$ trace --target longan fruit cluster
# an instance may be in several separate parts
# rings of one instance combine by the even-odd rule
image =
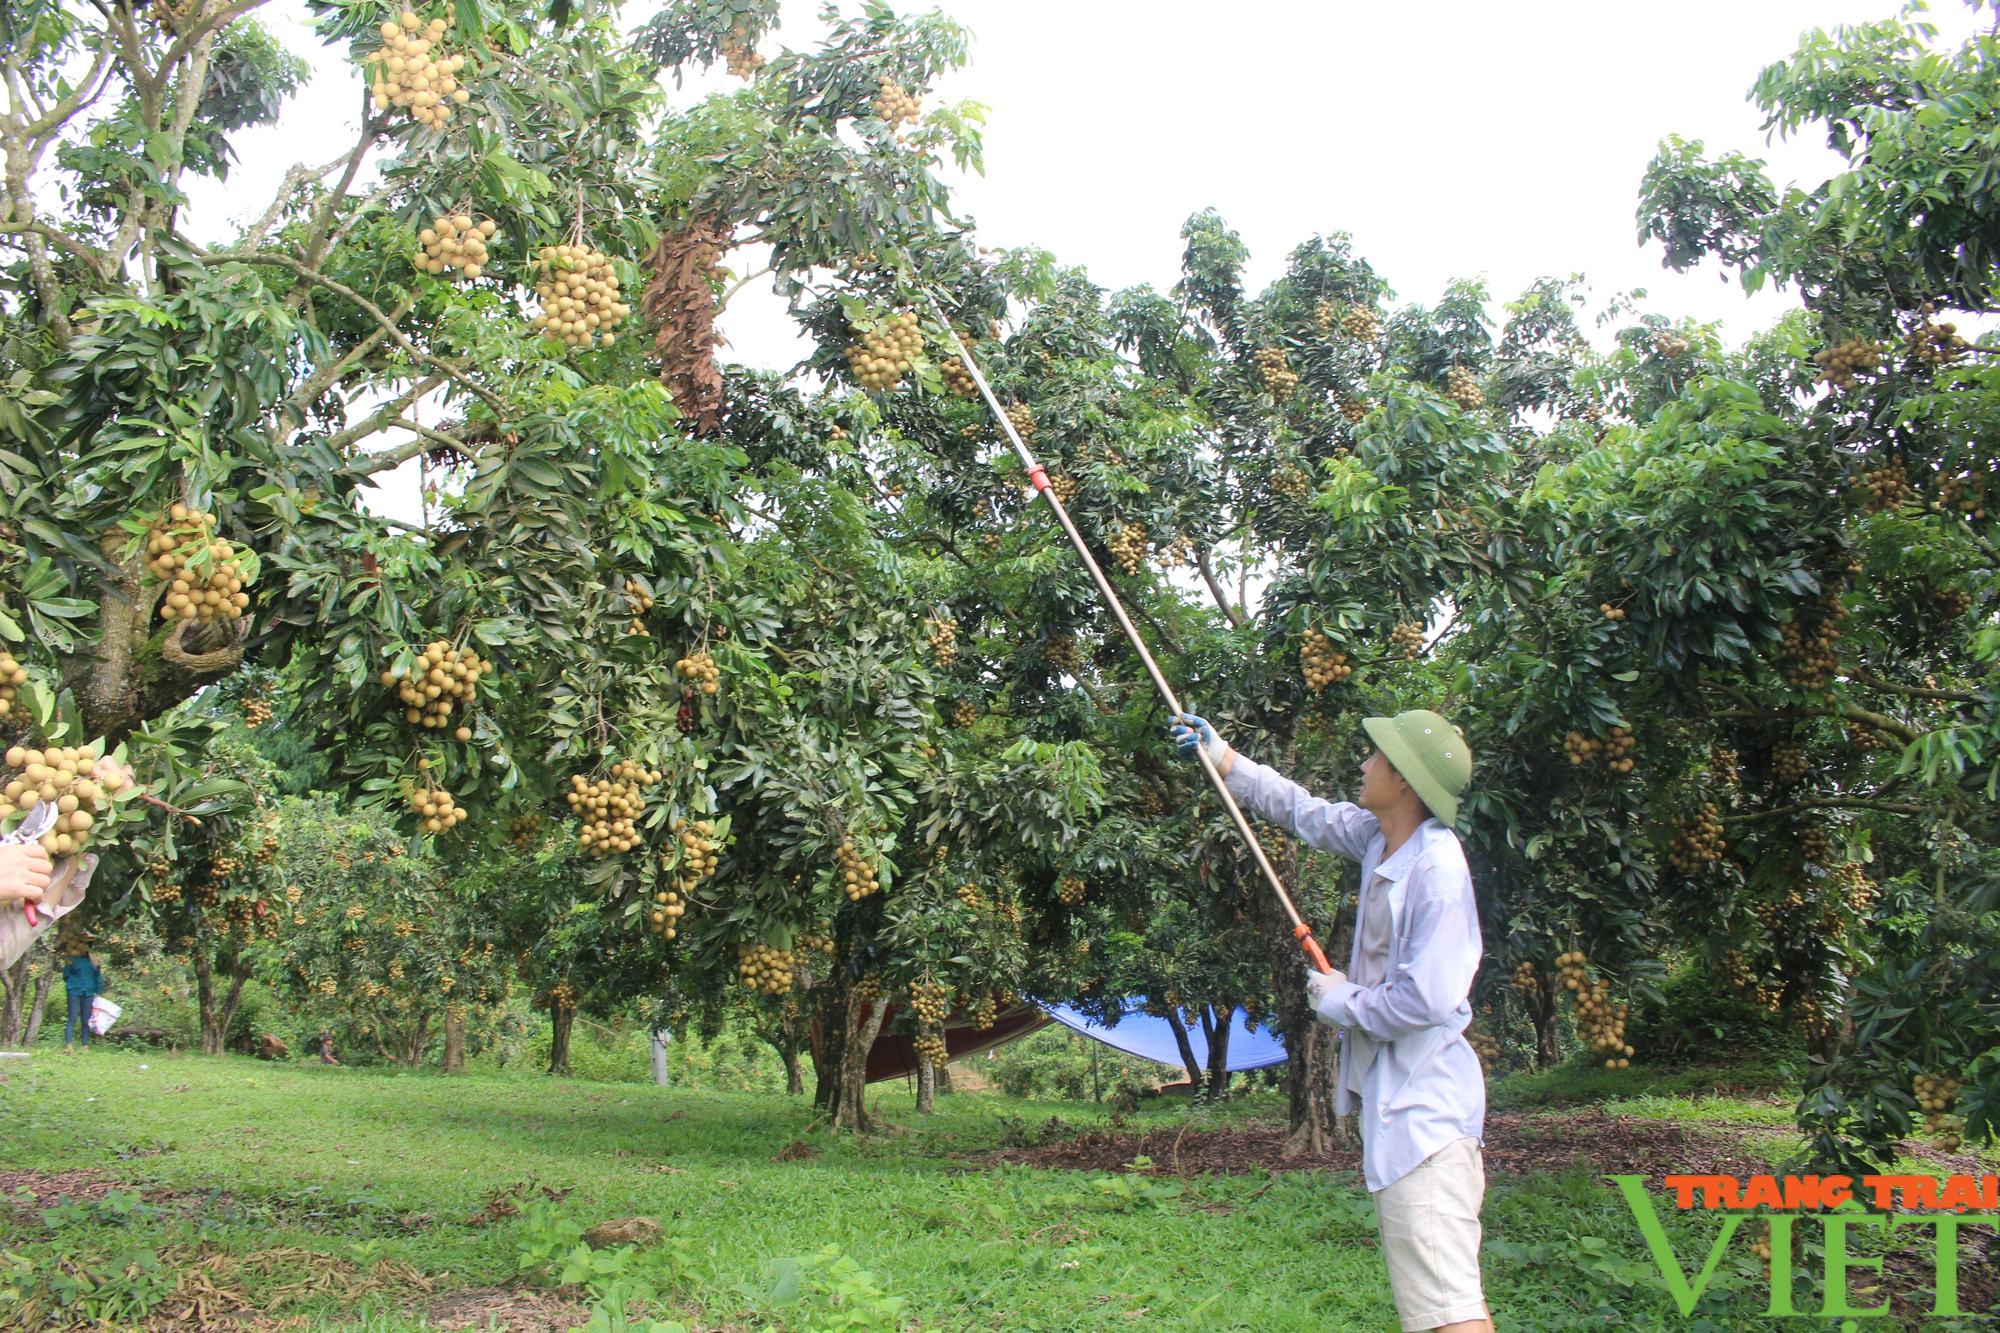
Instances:
[[[1479,1059],[1483,1073],[1490,1074],[1492,1067],[1499,1060],[1501,1053],[1501,1045],[1497,1039],[1477,1028],[1467,1029],[1466,1038]]]
[[[675,671],[682,677],[696,684],[704,695],[713,695],[718,692],[720,671],[712,656],[705,650],[675,661]]]
[[[1066,506],[1070,504],[1080,492],[1081,482],[1076,476],[1066,473],[1060,473],[1051,478],[1051,487],[1056,497]]]
[[[510,844],[517,852],[527,852],[537,844],[542,836],[543,820],[539,814],[524,813],[515,816],[510,820],[507,830],[507,837]]]
[[[1357,424],[1364,420],[1370,410],[1366,402],[1358,399],[1343,397],[1336,404],[1338,412],[1349,425]]]
[[[1933,323],[1927,320],[1911,329],[1908,340],[1909,357],[1913,360],[1939,366],[1952,364],[1964,358],[1972,346],[1958,334],[1956,325],[1951,322]]]
[[[1024,444],[1032,442],[1037,429],[1036,421],[1031,408],[1027,404],[1018,402],[1005,408],[1005,415]]]
[[[1851,912],[1864,915],[1872,906],[1874,901],[1874,887],[1858,863],[1848,862],[1832,869],[1830,877]]]
[[[159,613],[162,619],[237,619],[249,603],[249,595],[242,591],[248,580],[231,545],[214,536],[215,516],[176,502],[148,531],[146,546],[149,573],[169,585]]]
[[[1804,829],[1800,836],[1800,851],[1803,860],[1817,866],[1825,867],[1831,859],[1831,839],[1825,827],[1816,825]]]
[[[620,299],[620,282],[610,256],[579,243],[543,247],[532,267],[541,310],[531,322],[531,327],[567,347],[612,346],[616,340],[614,330],[632,313],[632,307]]]
[[[763,942],[738,945],[738,975],[745,987],[773,995],[786,993],[792,986],[794,959],[791,950],[778,950]]]
[[[8,651],[0,650],[0,719],[12,714],[18,695],[19,687],[25,684],[28,678],[26,669]]]
[[[1127,576],[1135,576],[1143,565],[1147,550],[1147,539],[1144,527],[1135,523],[1126,523],[1107,538],[1106,545],[1116,563]]]
[[[1311,491],[1310,483],[1304,471],[1293,463],[1287,462],[1273,469],[1270,480],[1273,491],[1288,500],[1297,501],[1303,500]]]
[[[1359,342],[1372,343],[1378,340],[1382,331],[1382,324],[1378,313],[1370,307],[1354,306],[1341,317],[1340,327],[1347,336]]]
[[[1774,776],[1780,785],[1790,786],[1805,780],[1809,772],[1809,767],[1802,747],[1792,742],[1781,742],[1772,748],[1772,764]]]
[[[856,850],[851,840],[844,840],[836,850],[836,880],[851,901],[859,901],[877,892],[880,887],[876,872],[871,863]]]
[[[995,991],[988,990],[976,1000],[971,1009],[971,1015],[975,1027],[980,1030],[990,1029],[995,1023],[999,1006]]]
[[[1353,668],[1347,664],[1346,654],[1334,648],[1330,639],[1317,628],[1309,628],[1304,632],[1300,653],[1301,667],[1307,688],[1316,694],[1327,686],[1345,682],[1353,673]]]
[[[464,212],[438,216],[430,226],[419,232],[418,238],[423,247],[422,258],[416,261],[416,268],[435,276],[454,270],[467,279],[477,279],[482,276],[488,261],[487,241],[499,228],[493,219],[476,220]]]
[[[578,836],[579,846],[589,855],[599,858],[632,850],[640,842],[635,822],[644,809],[644,787],[658,784],[661,775],[632,762],[622,761],[612,764],[608,776],[589,780],[578,774],[571,777],[572,790],[564,798],[583,820]]]
[[[878,118],[892,131],[907,122],[914,123],[921,116],[921,104],[919,99],[908,94],[897,81],[886,73],[878,78],[878,88],[873,104]]]
[[[241,706],[246,728],[256,729],[270,722],[274,714],[274,710],[266,698],[260,695],[245,697]],[[5,673],[4,662],[0,662],[0,675]]]
[[[261,841],[256,850],[253,858],[256,865],[260,867],[266,867],[274,864],[281,847],[279,839],[274,835],[266,835]]]
[[[871,970],[858,979],[854,987],[854,995],[865,1003],[872,1003],[882,998],[886,992],[879,972]]]
[[[1871,468],[1864,469],[1860,475],[1858,488],[1864,495],[1864,507],[1867,512],[1895,512],[1915,496],[1915,489],[1910,482],[1907,471],[1901,460],[1893,457]]]
[[[958,902],[967,908],[975,911],[984,906],[985,900],[977,884],[969,882],[961,885],[953,892]]]
[[[977,383],[962,357],[955,356],[945,360],[940,367],[941,373],[948,391],[960,398],[973,398],[977,392]]]
[[[1774,1254],[1773,1235],[1771,1223],[1767,1220],[1761,1224],[1761,1229],[1751,1246],[1752,1254],[1764,1264],[1767,1278]]]
[[[19,812],[24,814],[43,801],[53,802],[58,813],[54,824],[39,840],[51,857],[75,855],[88,845],[90,832],[105,801],[127,784],[123,773],[113,764],[99,772],[99,751],[93,746],[36,750],[14,745],[3,756],[8,767],[21,771],[0,793],[0,818]]]
[[[1314,305],[1313,322],[1316,329],[1323,333],[1331,332],[1340,322],[1339,306],[1332,300],[1323,298]]]
[[[1718,976],[1723,988],[1739,994],[1756,991],[1757,986],[1756,976],[1741,952],[1727,949],[1722,955]]]
[[[677,937],[677,923],[687,910],[687,902],[677,890],[663,890],[656,892],[654,905],[646,912],[647,919],[667,940]]]
[[[912,1037],[912,1047],[917,1056],[935,1068],[943,1068],[949,1061],[948,1047],[942,1034],[934,1030],[924,1028]]]
[[[1635,1051],[1624,1039],[1628,1004],[1624,1001],[1612,1001],[1608,987],[1590,975],[1587,956],[1580,950],[1559,955],[1557,962],[1561,986],[1573,992],[1579,1037],[1598,1055],[1605,1056],[1605,1068],[1626,1068]]]
[[[394,106],[407,109],[416,120],[437,130],[452,118],[454,104],[463,105],[471,99],[469,91],[458,86],[457,76],[467,63],[464,55],[436,52],[449,28],[455,26],[455,14],[430,20],[426,25],[415,12],[405,9],[398,22],[382,23],[379,31],[385,45],[368,54],[365,63],[375,66],[372,88],[372,103],[378,111]]]
[[[1424,627],[1416,622],[1402,622],[1393,627],[1390,633],[1391,646],[1402,653],[1407,661],[1416,661],[1421,657],[1424,649]]]
[[[684,822],[677,820],[669,827],[680,849],[678,866],[667,867],[677,876],[673,887],[683,894],[692,893],[704,879],[712,878],[718,871],[720,841],[715,834],[714,824],[707,820]]]
[[[1282,349],[1274,348],[1256,350],[1253,357],[1259,377],[1267,391],[1279,402],[1289,399],[1299,383],[1299,375],[1290,368],[1288,357]]]
[[[941,1025],[946,1021],[949,1010],[949,988],[934,982],[919,981],[911,983],[909,990],[911,1009],[920,1022],[931,1025]]]
[[[481,660],[473,649],[457,649],[444,640],[434,640],[417,654],[412,669],[394,668],[381,672],[380,681],[383,686],[394,690],[405,709],[405,722],[427,729],[444,729],[456,708],[468,708],[476,701],[478,680],[495,668],[490,660]],[[469,726],[462,723],[453,731],[456,739],[468,742],[473,735]]]
[[[1709,772],[1711,779],[1721,785],[1734,785],[1739,779],[1739,765],[1737,753],[1732,749],[1719,744],[1711,745],[1709,760]]]
[[[1086,882],[1077,876],[1062,876],[1058,882],[1058,896],[1061,903],[1066,906],[1073,907],[1080,905],[1084,900],[1086,893]]]
[[[1071,635],[1058,635],[1045,640],[1041,650],[1041,657],[1045,663],[1073,675],[1080,669],[1081,657],[1076,639]]]
[[[644,627],[638,623],[640,617],[651,611],[655,604],[655,600],[651,593],[645,590],[636,580],[628,579],[624,585],[623,592],[625,596],[627,613],[632,616],[637,632],[645,633]]]
[[[928,640],[936,663],[940,668],[947,668],[953,665],[957,656],[957,649],[955,644],[956,620],[950,617],[926,617],[925,622]]]
[[[1955,509],[1969,519],[1981,520],[1986,517],[1986,478],[1965,474],[1941,477],[1938,482],[1940,507],[1949,510]]]
[[[1925,1114],[1925,1133],[1938,1137],[1940,1147],[1947,1151],[1956,1151],[1962,1144],[1963,1118],[1950,1114],[1964,1085],[1963,1080],[1949,1077],[1941,1078],[1919,1072],[1913,1079],[1913,1091],[1919,1107]]]
[[[1932,600],[1947,617],[1955,619],[1967,614],[1973,603],[1971,595],[1959,589],[1951,588],[1935,589],[1931,595]]]
[[[425,833],[437,834],[449,831],[470,817],[468,812],[456,803],[450,792],[438,787],[427,778],[422,785],[412,785],[407,791],[406,800],[411,809],[422,820],[420,826]]]
[[[858,341],[850,344],[847,354],[851,370],[861,387],[871,392],[891,393],[921,354],[924,340],[916,311],[904,311],[888,315],[866,331],[857,329]]]
[[[1690,341],[1670,333],[1662,336],[1657,340],[1655,347],[1658,356],[1667,359],[1677,359],[1687,354],[1691,347]]]
[[[1509,983],[1517,992],[1527,996],[1537,994],[1538,985],[1535,965],[1530,961],[1524,960],[1515,966],[1510,976]]]
[[[1853,386],[1857,373],[1872,372],[1881,366],[1884,350],[1881,345],[1857,338],[1814,354],[1813,360],[1820,368],[1819,381],[1832,386],[1845,388]]]
[[[753,78],[766,62],[766,58],[757,51],[746,20],[738,19],[722,42],[720,48],[725,60],[728,73],[732,76],[748,80]]]
[[[970,701],[960,698],[954,705],[951,716],[951,725],[959,730],[969,729],[977,723],[978,717],[977,710]]]
[[[1629,752],[1636,747],[1636,740],[1631,727],[1620,725],[1611,728],[1605,737],[1597,738],[1577,730],[1571,730],[1565,736],[1563,745],[1572,766],[1581,765],[1601,757],[1605,759],[1607,766],[1616,772],[1629,773],[1636,764],[1629,756]]]
[[[1482,407],[1485,401],[1483,392],[1476,376],[1463,366],[1453,366],[1448,370],[1445,396],[1464,411],[1473,411]]]
[[[1723,838],[1723,829],[1717,809],[1713,803],[1704,803],[1693,819],[1680,822],[1667,859],[1674,868],[1685,874],[1692,874],[1721,859],[1727,845]]]
[[[1607,602],[1600,605],[1600,611],[1606,619],[1614,621],[1623,620],[1626,616],[1626,610]]]

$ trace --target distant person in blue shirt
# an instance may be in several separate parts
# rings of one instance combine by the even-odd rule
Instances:
[[[68,1006],[65,1030],[65,1052],[74,1052],[74,1037],[80,1033],[82,1046],[87,1050],[91,1034],[88,1023],[94,998],[102,992],[104,984],[103,972],[85,946],[80,942],[72,946],[76,951],[64,965],[63,974]]]

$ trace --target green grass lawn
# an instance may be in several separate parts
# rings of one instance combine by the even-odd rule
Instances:
[[[941,1099],[938,1115],[917,1118],[902,1087],[882,1085],[879,1109],[898,1130],[863,1141],[808,1132],[813,1113],[803,1099],[552,1079],[524,1071],[447,1076],[100,1050],[73,1059],[48,1052],[2,1070],[0,1170],[48,1174],[82,1169],[150,1191],[156,1206],[127,1210],[127,1201],[54,1211],[17,1202],[6,1222],[15,1322],[69,1299],[122,1326],[202,1262],[258,1303],[295,1287],[265,1327],[401,1329],[425,1328],[429,1295],[396,1275],[420,1274],[435,1292],[515,1283],[524,1246],[567,1253],[577,1228],[634,1213],[658,1219],[669,1242],[641,1252],[630,1274],[597,1274],[600,1292],[625,1275],[659,1288],[658,1310],[692,1329],[879,1327],[1043,1332],[1121,1329],[1382,1330],[1394,1325],[1367,1198],[1351,1177],[1313,1173],[1206,1179],[988,1166],[981,1156],[1058,1116],[1078,1128],[1103,1127],[1100,1108],[967,1093]],[[1688,1327],[1667,1307],[1624,1206],[1604,1183],[1580,1175],[1497,1188],[1488,1197],[1488,1290],[1503,1328]],[[1634,1114],[1729,1120],[1728,1103],[1651,1094],[1620,1108]],[[907,1306],[871,1299],[861,1278],[789,1263],[834,1246]],[[533,1182],[534,1216],[468,1224],[499,1193]],[[1259,1094],[1223,1111],[1197,1112],[1205,1123],[1282,1114],[1275,1098]],[[1755,1265],[1742,1244],[1723,1275],[1762,1306]],[[1178,1124],[1191,1113],[1184,1104],[1151,1103],[1127,1128]],[[1741,1123],[1779,1128],[1771,1104],[1740,1106]],[[301,1272],[341,1271],[314,1290],[298,1290]],[[849,1298],[838,1312],[811,1294],[840,1287]],[[794,1161],[779,1155],[804,1138],[815,1151]],[[1726,1289],[1715,1327],[1731,1327]],[[877,1319],[845,1326],[834,1315]]]

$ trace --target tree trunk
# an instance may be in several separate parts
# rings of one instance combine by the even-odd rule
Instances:
[[[859,1134],[871,1133],[875,1128],[865,1103],[867,1056],[879,1034],[888,1006],[884,999],[866,1000],[850,988],[845,1017],[846,1035],[839,1064],[838,1100],[829,1129],[836,1133],[844,1128]]]
[[[1560,1061],[1560,1048],[1556,1020],[1557,1014],[1556,993],[1553,977],[1538,968],[1535,974],[1536,987],[1533,993],[1523,998],[1536,1034],[1536,1068],[1544,1070],[1554,1068]]]
[[[950,1095],[952,1091],[949,1064],[934,1067],[934,1076],[935,1088],[938,1095]]]
[[[842,1056],[848,1041],[847,1016],[852,985],[845,968],[836,968],[824,984],[813,991],[818,1040],[813,1049],[815,1079],[814,1104],[824,1115],[832,1116],[838,1108]]]
[[[220,1011],[217,1054],[226,1048],[230,1031],[239,1008],[245,984],[251,974],[251,968],[247,960],[239,956],[233,960],[229,970],[230,985]]]
[[[445,1039],[442,1060],[442,1071],[448,1075],[463,1072],[465,1061],[465,1020],[462,1006],[448,1005],[445,1014]]]
[[[198,946],[192,954],[197,978],[197,986],[201,1053],[210,1056],[220,1055],[222,1051],[222,1036],[217,1009],[213,973],[213,959],[208,950]]]
[[[566,1077],[570,1075],[569,1053],[571,1036],[575,1015],[575,1008],[557,1001],[551,1005],[552,1037],[549,1074]]]
[[[1193,1096],[1199,1097],[1205,1084],[1202,1068],[1194,1053],[1180,1013],[1172,1006],[1163,1006],[1171,1029],[1175,1037],[1184,1066],[1188,1074]]]
[[[430,1032],[431,1014],[426,1010],[417,1017],[412,1027],[406,1030],[401,1057],[401,1061],[407,1069],[415,1069],[420,1067],[427,1048]]]
[[[926,1115],[933,1113],[937,1088],[936,1067],[928,1058],[920,1054],[918,1059],[916,1113]],[[936,1032],[935,1025],[925,1024],[919,1031],[927,1033]]]
[[[1287,1156],[1328,1153],[1344,1135],[1334,1112],[1338,1045],[1333,1032],[1318,1021],[1306,998],[1307,961],[1288,919],[1265,884],[1252,885],[1252,916],[1271,960],[1271,984],[1275,1002],[1271,1025],[1283,1037],[1290,1056],[1286,1069],[1290,1135],[1282,1151]],[[1344,959],[1352,945],[1353,907],[1351,900],[1341,903],[1324,946],[1330,961]],[[1299,890],[1297,850],[1288,838],[1271,859],[1289,893],[1297,897]]]
[[[1228,1049],[1233,1028],[1234,1005],[1225,1010],[1220,1006],[1211,1006],[1214,1019],[1212,1025],[1205,1021],[1205,1027],[1209,1028],[1209,1060],[1207,1076],[1207,1089],[1211,1100],[1225,1100],[1229,1095],[1230,1078],[1227,1066]]]
[[[802,1064],[797,1046],[793,1045],[780,1052],[787,1075],[787,1096],[804,1095]]]
[[[42,955],[36,974],[34,997],[24,1036],[23,1049],[32,1049],[37,1041],[43,1023],[47,1000],[60,974],[59,959],[46,934],[37,951]]]
[[[4,1007],[0,1007],[0,1046],[9,1049],[22,1049],[23,1029],[29,1006],[28,989],[34,956],[39,949],[31,948],[23,953],[12,966],[0,972],[0,988],[4,988]]]
[[[81,707],[84,734],[105,737],[108,745],[119,745],[135,727],[176,706],[204,686],[231,674],[241,664],[250,621],[173,622],[162,628],[151,618],[159,589],[144,586],[145,554],[142,549],[117,568],[117,577],[98,581],[98,637],[87,652],[62,659],[63,684],[72,690]],[[115,563],[127,537],[115,527],[107,531],[100,546],[108,561]]]

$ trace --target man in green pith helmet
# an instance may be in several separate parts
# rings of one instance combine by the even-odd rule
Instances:
[[[1176,718],[1171,733],[1185,758],[1205,749],[1241,806],[1315,847],[1360,863],[1361,885],[1353,950],[1347,972],[1309,973],[1308,998],[1317,1017],[1343,1034],[1336,1111],[1348,1115],[1359,1098],[1365,1181],[1375,1200],[1379,1231],[1402,1330],[1492,1333],[1478,1263],[1485,1184],[1481,1152],[1485,1098],[1483,1070],[1464,1034],[1472,1020],[1469,992],[1482,958],[1482,944],[1469,869],[1453,828],[1472,767],[1463,734],[1438,713],[1419,710],[1363,722],[1376,748],[1363,765],[1358,803],[1324,801],[1269,768],[1236,754],[1204,719],[1187,713]]]

